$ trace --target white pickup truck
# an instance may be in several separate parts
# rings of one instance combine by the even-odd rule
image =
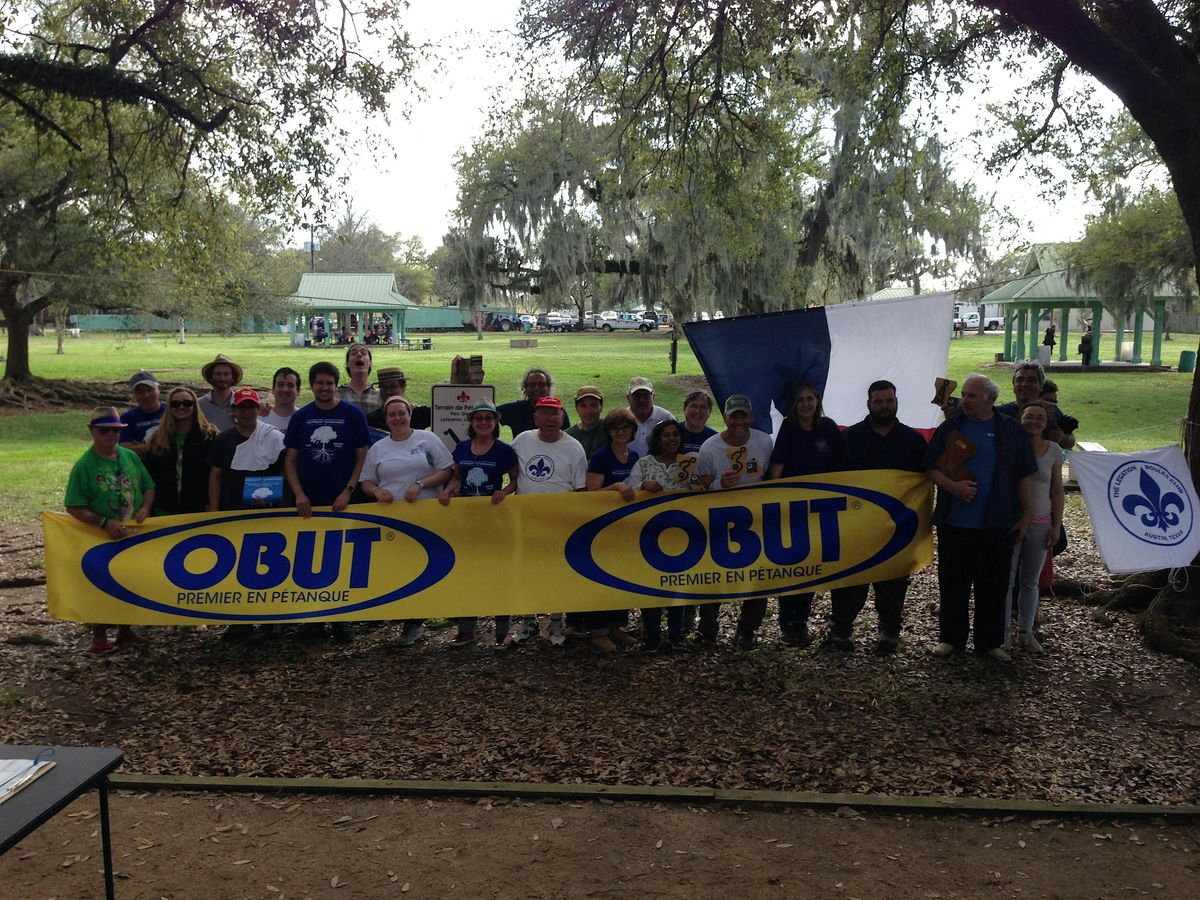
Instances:
[[[615,330],[635,330],[648,331],[657,329],[657,322],[646,320],[638,313],[619,313],[605,312],[596,317],[596,327],[605,332],[611,332]]]
[[[955,327],[962,330],[978,330],[980,326],[980,316],[978,312],[972,311],[964,313],[960,318],[955,320]],[[1003,315],[988,315],[983,320],[983,328],[987,331],[997,330],[1003,327]]]

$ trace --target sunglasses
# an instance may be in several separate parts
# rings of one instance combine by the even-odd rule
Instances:
[[[180,400],[178,401],[171,401],[169,406],[173,409],[180,409],[191,408],[194,406],[194,402],[190,400]]]

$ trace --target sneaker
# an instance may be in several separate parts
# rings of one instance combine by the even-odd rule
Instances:
[[[566,637],[564,623],[562,619],[556,618],[551,620],[549,628],[549,640],[552,645],[557,646],[562,646],[566,641]]]
[[[995,647],[988,651],[985,655],[990,659],[994,661],[1006,663],[1012,661],[1011,655],[1001,647]]]
[[[643,640],[641,650],[647,653],[655,653],[669,648],[669,644],[660,637],[648,637]]]
[[[738,630],[736,634],[735,643],[738,649],[746,651],[753,650],[757,644],[757,638],[755,634],[751,632]]]
[[[609,637],[612,642],[617,646],[623,649],[628,649],[636,646],[637,641],[621,628],[613,628],[610,632]]]
[[[781,641],[786,645],[802,649],[808,647],[813,643],[813,639],[807,627],[805,626],[798,628],[790,628],[785,631],[781,632]]]
[[[496,635],[494,646],[495,651],[507,651],[512,649],[514,645],[513,635],[508,633],[501,635]]]
[[[536,640],[539,633],[537,625],[535,621],[520,622],[510,635],[512,642],[519,644],[531,640]]]
[[[898,646],[898,639],[884,636],[880,636],[875,643],[873,652],[877,656],[888,656],[897,652]]]
[[[93,636],[91,640],[90,652],[96,654],[102,654],[110,652],[115,649],[116,645],[114,642],[108,640],[106,636]]]
[[[116,639],[116,643],[121,644],[129,644],[144,645],[150,643],[150,638],[144,635],[140,635],[134,632],[130,626],[123,626],[118,628]]]
[[[674,652],[689,652],[691,648],[683,635],[673,637],[669,637],[667,643],[663,646]]]
[[[947,658],[953,655],[957,652],[957,648],[953,644],[946,642],[941,642],[934,646],[931,651],[932,655],[939,658]]]
[[[604,653],[612,653],[616,651],[616,645],[608,636],[602,635],[596,635],[591,638],[591,645],[597,652]]]
[[[830,634],[826,638],[821,648],[846,653],[853,652],[854,648],[853,641],[849,638],[839,635]]]
[[[1026,632],[1021,635],[1019,639],[1019,645],[1023,651],[1033,654],[1041,654],[1045,652],[1043,646],[1032,632]]]
[[[412,646],[419,639],[423,636],[425,631],[423,623],[414,621],[407,622],[403,629],[402,634],[398,640],[398,644],[405,647]]]
[[[460,649],[474,644],[476,640],[476,635],[472,632],[464,633],[460,631],[455,637],[449,646],[450,649]]]
[[[354,632],[352,626],[349,622],[334,622],[331,626],[333,639],[336,643],[343,644],[349,644],[353,642],[354,638]]]

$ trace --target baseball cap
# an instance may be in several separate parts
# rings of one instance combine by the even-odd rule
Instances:
[[[627,393],[631,394],[637,391],[642,390],[653,392],[654,388],[652,383],[649,379],[639,376],[631,379],[629,382]]]
[[[601,391],[597,386],[591,385],[585,385],[578,388],[574,396],[575,403],[586,397],[593,397],[603,402],[603,395]]]
[[[404,371],[398,367],[386,367],[380,369],[375,373],[377,382],[394,381],[407,381]]]
[[[563,405],[559,397],[552,396],[544,396],[536,400],[534,404],[535,409],[544,407],[562,410]]]
[[[129,385],[131,389],[135,389],[138,385],[147,384],[158,387],[159,383],[155,376],[151,372],[144,370],[140,370],[132,375],[129,380]]]
[[[469,418],[478,412],[490,412],[499,417],[499,414],[496,406],[486,399],[481,399],[472,408],[468,417]]]
[[[753,409],[751,399],[746,394],[733,394],[728,396],[724,404],[724,413],[728,415],[736,411],[742,411],[753,416]]]
[[[237,406],[247,402],[251,402],[258,406],[261,401],[259,395],[256,390],[246,387],[236,389],[233,396],[233,406]]]

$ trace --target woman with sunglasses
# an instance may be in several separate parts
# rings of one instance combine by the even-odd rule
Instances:
[[[218,436],[218,428],[207,420],[199,406],[196,394],[189,387],[181,386],[173,389],[168,395],[166,413],[158,426],[148,435],[146,465],[154,481],[156,489],[155,515],[169,515],[204,512],[208,510],[209,456],[213,440]]]
[[[74,465],[69,476],[64,503],[68,513],[82,523],[99,528],[109,539],[118,540],[128,535],[123,521],[133,518],[140,525],[153,508],[155,500],[154,482],[142,461],[135,452],[119,445],[120,431],[126,427],[113,407],[98,407],[93,413],[89,425],[92,445]],[[92,653],[106,653],[116,646],[107,639],[107,625],[93,625],[91,647]],[[117,643],[146,643],[148,638],[135,634],[129,624],[117,627]]]
[[[487,400],[481,400],[472,409],[468,418],[467,439],[458,443],[452,453],[454,464],[453,474],[439,495],[439,502],[446,506],[452,497],[490,497],[492,504],[499,504],[516,486],[518,475],[518,457],[509,444],[499,440],[500,417],[496,407]],[[477,616],[457,618],[458,631],[450,648],[462,648],[475,643]],[[495,646],[499,651],[512,647],[509,615],[496,615],[495,620]],[[506,476],[510,491],[504,491]]]

